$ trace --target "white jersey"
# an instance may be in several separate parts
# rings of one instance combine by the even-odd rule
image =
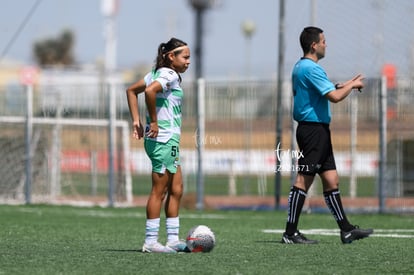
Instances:
[[[151,138],[147,137],[145,138],[165,143],[172,138],[179,140],[180,139],[182,119],[181,111],[181,107],[183,95],[183,91],[180,85],[180,77],[175,71],[169,68],[163,67],[155,71],[149,72],[144,78],[147,86],[156,81],[160,83],[162,87],[162,92],[157,93],[156,98],[156,109],[159,132],[157,138]],[[147,113],[147,122],[146,131],[148,131],[150,121],[148,111]]]

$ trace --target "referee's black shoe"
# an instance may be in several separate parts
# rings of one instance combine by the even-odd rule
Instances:
[[[307,239],[303,234],[298,231],[297,231],[292,235],[288,235],[285,233],[284,233],[282,238],[281,243],[288,244],[317,244],[318,242],[319,241]]]
[[[362,229],[358,227],[360,226],[355,225],[353,229],[347,232],[341,230],[341,235],[340,233],[342,243],[346,244],[351,243],[355,240],[357,240],[362,239],[367,237],[373,233],[373,229]]]

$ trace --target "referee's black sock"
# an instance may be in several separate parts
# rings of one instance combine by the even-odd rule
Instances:
[[[337,188],[333,190],[322,193],[324,194],[325,201],[332,214],[337,222],[338,225],[341,230],[346,232],[351,230],[354,229],[354,226],[350,224],[347,218],[342,205],[341,199],[340,192]]]
[[[305,191],[293,186],[290,191],[288,201],[288,214],[285,232],[288,235],[292,235],[297,231],[297,227],[300,215],[306,198],[307,193]]]

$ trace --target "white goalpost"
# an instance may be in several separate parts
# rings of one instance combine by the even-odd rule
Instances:
[[[117,180],[115,188],[110,188],[107,174],[109,169],[108,164],[108,130],[110,121],[106,119],[94,119],[44,118],[34,117],[30,120],[33,124],[33,136],[30,143],[31,151],[32,179],[31,194],[35,202],[58,203],[62,201],[80,204],[107,204],[103,191],[107,188],[117,194],[107,194],[109,198],[114,195],[116,199],[116,204],[122,204],[131,205],[133,200],[132,189],[132,181],[130,160],[129,127],[128,122],[123,120],[114,120],[114,126],[117,132],[116,167]],[[10,188],[1,188],[0,200],[21,202],[25,196],[26,171],[23,167],[26,159],[24,152],[25,143],[23,138],[19,138],[26,122],[26,118],[19,116],[2,116],[0,120],[0,124],[3,132],[1,146],[5,146],[8,150],[1,148],[2,158],[10,164],[14,163],[15,170],[7,169],[0,171],[2,185],[9,184]],[[71,140],[66,139],[66,135],[71,135]],[[13,178],[19,178],[15,184]]]

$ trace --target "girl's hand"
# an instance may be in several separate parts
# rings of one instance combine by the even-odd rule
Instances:
[[[158,135],[159,130],[158,125],[158,123],[156,122],[151,122],[150,125],[148,132],[147,131],[146,136],[152,138],[156,138]]]
[[[135,121],[137,122],[133,122],[133,137],[136,139],[141,139],[143,136],[144,131],[141,121]]]

